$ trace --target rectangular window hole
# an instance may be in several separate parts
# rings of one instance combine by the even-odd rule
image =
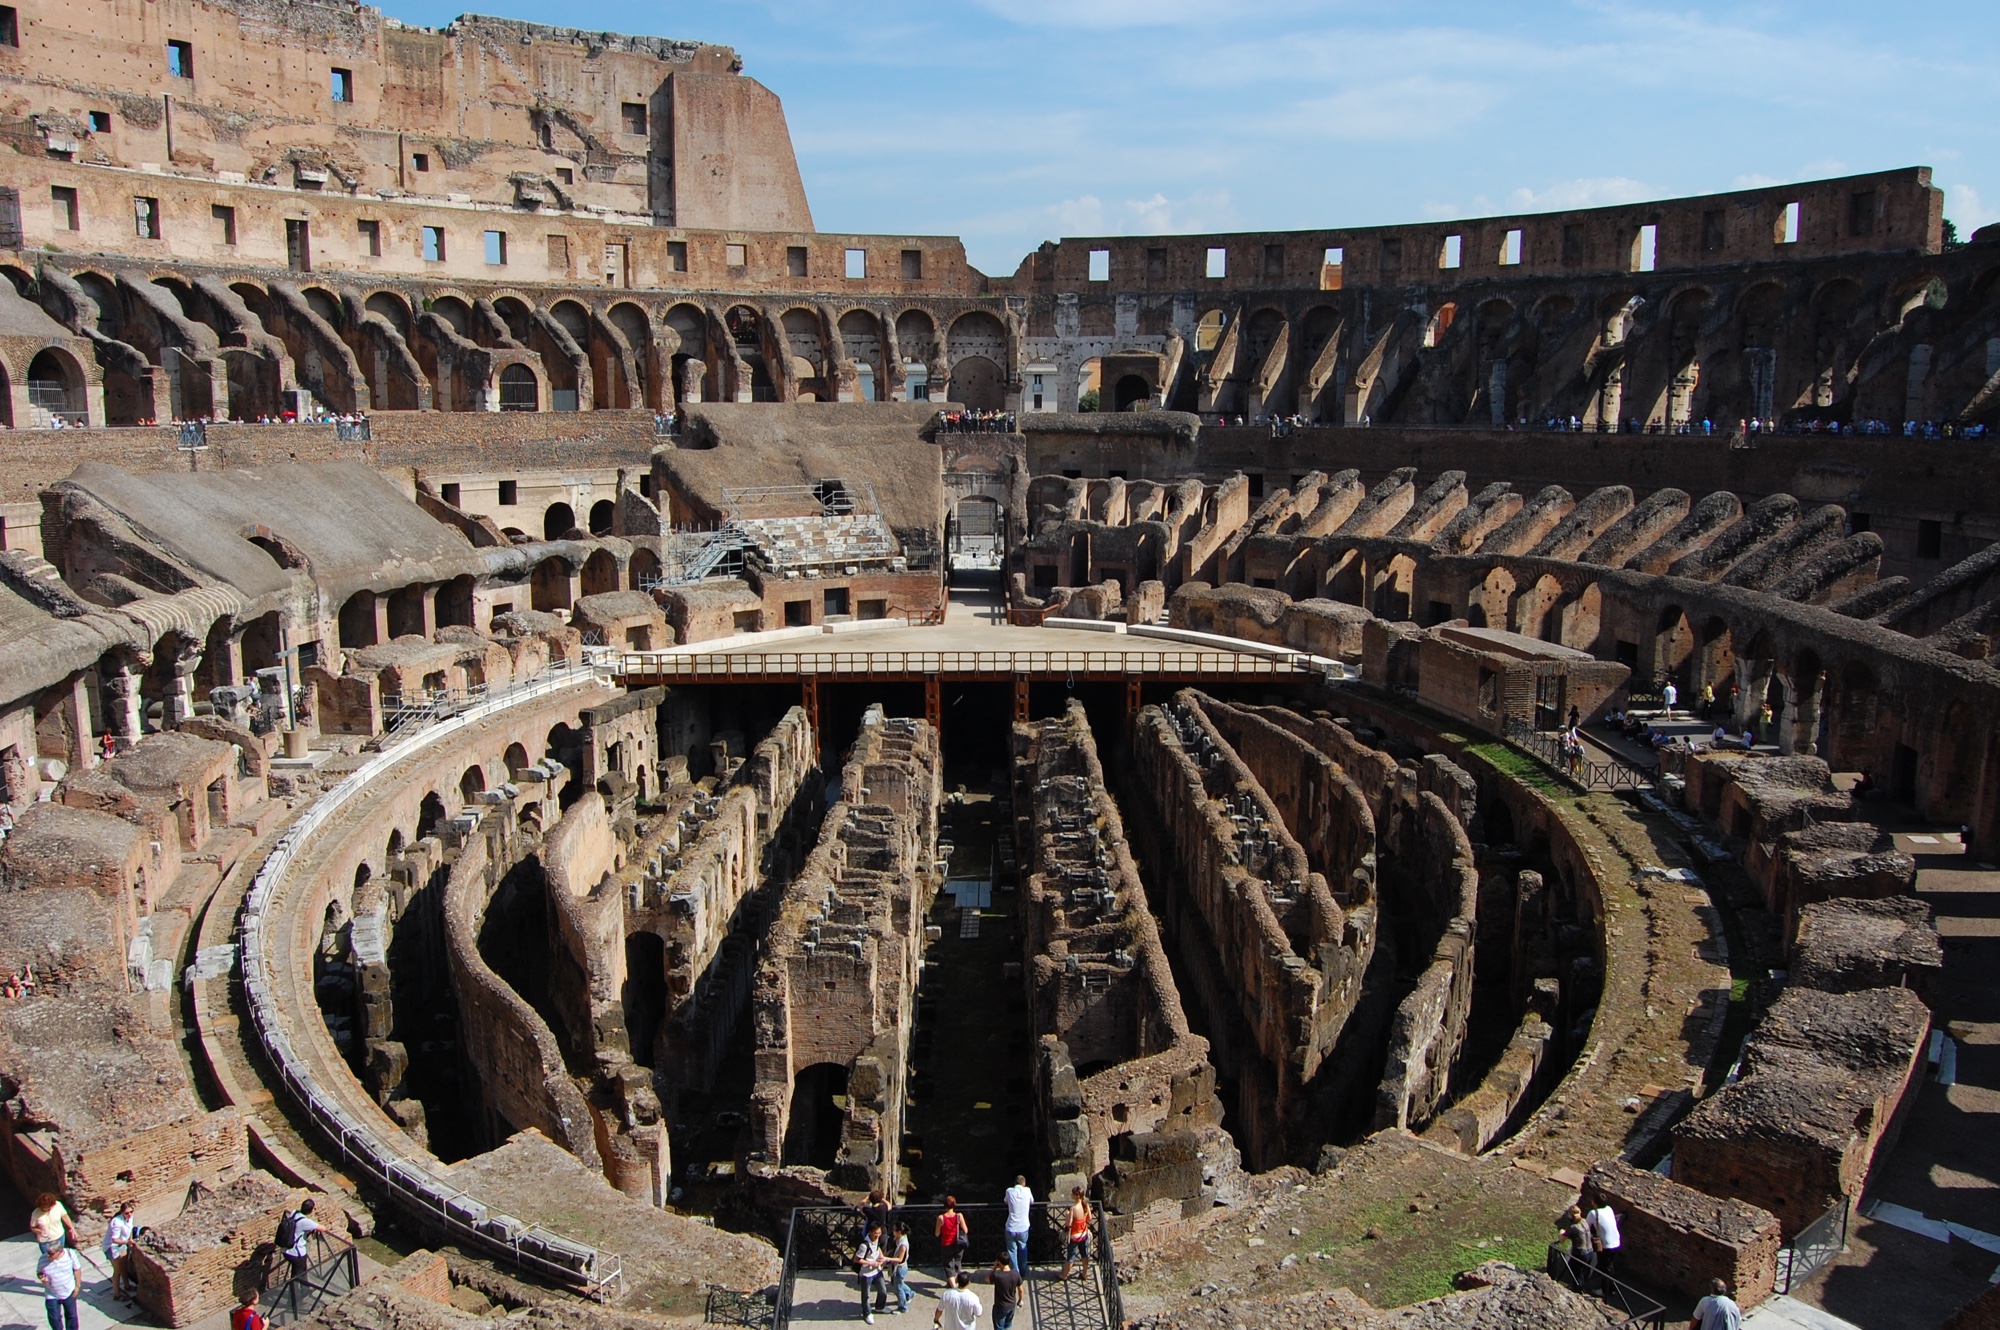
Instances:
[[[80,229],[80,210],[77,190],[73,187],[51,186],[52,221],[55,229],[74,232]]]
[[[168,72],[171,77],[190,79],[194,78],[194,64],[192,43],[185,41],[168,41],[167,46],[167,62]]]
[[[1721,210],[1708,210],[1702,214],[1701,250],[1705,253],[1718,253],[1724,249],[1726,242],[1726,214]]]
[[[1167,278],[1168,268],[1168,251],[1164,248],[1149,248],[1146,252],[1146,276],[1148,281],[1163,281]]]
[[[1440,269],[1457,269],[1462,266],[1463,248],[1463,235],[1453,234],[1444,237],[1439,254],[1438,265]]]
[[[159,202],[157,198],[140,196],[134,198],[135,222],[136,235],[143,239],[161,239],[162,234]]]
[[[1285,246],[1281,243],[1265,244],[1263,251],[1263,276],[1267,279],[1282,279],[1285,273]]]
[[[429,154],[421,152],[412,154],[413,167],[416,171],[422,173],[426,173],[430,170]]]
[[[1856,237],[1865,237],[1873,234],[1877,202],[1877,195],[1874,189],[1851,192],[1849,203],[1849,235]]]
[[[19,24],[17,10],[12,6],[0,6],[0,46],[19,47]]]
[[[1500,266],[1515,266],[1522,263],[1524,234],[1522,229],[1516,228],[1505,232],[1499,251],[1498,262]]]
[[[211,213],[216,225],[216,236],[218,243],[227,246],[237,245],[236,212],[233,206],[217,204],[211,206]]]
[[[671,272],[684,273],[689,272],[688,247],[686,241],[669,241],[667,245],[668,253],[668,265]]]
[[[505,232],[496,230],[486,230],[484,234],[485,262],[490,266],[504,266],[507,262],[507,236]]]
[[[1774,228],[1774,241],[1779,244],[1794,244],[1799,240],[1800,217],[1800,204],[1795,201],[1786,204],[1777,219]]]
[[[379,220],[365,219],[357,222],[357,239],[362,254],[367,257],[381,257],[382,251],[381,224]]]
[[[1656,270],[1657,260],[1657,240],[1658,228],[1656,224],[1646,224],[1639,227],[1633,241],[1630,266],[1632,271],[1651,272]]]
[[[435,226],[422,226],[420,255],[424,261],[439,262],[444,261],[446,252],[445,234],[443,228]]]
[[[739,243],[727,243],[725,247],[725,253],[726,265],[731,268],[742,268],[747,267],[747,248],[745,244]]]
[[[1088,280],[1095,282],[1108,282],[1110,277],[1111,252],[1107,249],[1093,249],[1088,252]]]
[[[502,506],[514,506],[518,504],[518,482],[514,480],[499,480],[498,485],[498,504]]]
[[[789,246],[787,250],[787,267],[788,275],[795,278],[805,278],[809,276],[809,252],[806,246]]]
[[[557,182],[566,185],[572,185],[574,181],[574,173],[573,168],[565,167],[559,167],[554,170],[554,175]]]
[[[1921,559],[1937,559],[1941,557],[1941,521],[1920,518],[1917,525],[1916,556]]]
[[[867,275],[866,250],[857,248],[849,248],[844,251],[844,270],[846,278],[852,280],[864,279]]]
[[[904,249],[900,256],[900,274],[902,279],[911,281],[922,280],[924,271],[923,251],[916,249]]]
[[[1210,279],[1221,279],[1226,277],[1228,253],[1226,247],[1210,247],[1206,249],[1205,276]]]
[[[569,241],[565,235],[550,235],[546,237],[547,264],[550,270],[560,273],[568,273],[570,262]]]
[[[461,493],[460,484],[456,482],[446,482],[441,485],[441,497],[443,502],[453,507],[459,507],[461,499]]]
[[[338,103],[352,103],[354,99],[353,73],[349,70],[340,68],[333,68],[330,72],[330,81],[331,99]]]
[[[623,131],[628,134],[641,135],[647,134],[647,107],[642,103],[627,102],[621,104],[621,116]]]
[[[309,221],[302,219],[287,219],[285,223],[286,229],[288,266],[295,271],[311,271],[310,232]]]
[[[94,110],[88,113],[90,132],[94,134],[110,133],[112,125],[111,112]]]

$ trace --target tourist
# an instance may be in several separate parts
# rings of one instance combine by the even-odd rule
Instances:
[[[267,1330],[266,1320],[258,1309],[259,1290],[253,1285],[244,1287],[239,1296],[238,1305],[230,1314],[230,1330]]]
[[[1007,1211],[1004,1233],[1004,1244],[1007,1260],[1016,1273],[1025,1273],[1033,1198],[1024,1176],[1017,1175],[1014,1184],[1006,1189],[1003,1198]]]
[[[1007,1257],[995,1259],[989,1279],[994,1288],[993,1307],[993,1330],[1009,1330],[1020,1305],[1024,1281],[1022,1273],[1011,1266]]]
[[[1851,793],[1855,799],[1864,800],[1871,798],[1877,793],[1877,786],[1869,770],[1863,769],[1854,783]]]
[[[954,1286],[946,1288],[940,1296],[939,1306],[934,1314],[934,1326],[942,1330],[975,1330],[983,1311],[977,1296],[969,1290],[970,1277],[961,1271],[951,1281]]]
[[[866,1201],[860,1208],[864,1233],[871,1228],[885,1235],[891,1233],[894,1212],[881,1189],[871,1190]]]
[[[913,1291],[907,1281],[910,1256],[908,1224],[899,1220],[894,1226],[894,1238],[889,1248],[886,1272],[887,1280],[892,1286],[898,1302],[898,1313],[906,1312],[913,1297]]]
[[[60,1199],[54,1193],[44,1192],[37,1197],[30,1215],[30,1230],[45,1255],[77,1241],[77,1231],[73,1221]]]
[[[1715,700],[1713,685],[1705,683],[1702,688],[1699,698],[1701,717],[1705,720],[1710,719]]]
[[[14,828],[14,818],[11,805],[0,800],[0,846],[4,846],[5,841]]]
[[[1059,1279],[1069,1279],[1073,1265],[1081,1264],[1083,1274],[1087,1279],[1089,1267],[1089,1240],[1092,1217],[1091,1208],[1082,1187],[1076,1185],[1072,1190],[1072,1200],[1068,1213],[1067,1235],[1064,1262]]]
[[[874,1324],[874,1313],[886,1309],[886,1292],[883,1285],[883,1270],[887,1260],[881,1244],[881,1228],[871,1224],[857,1250],[855,1258],[863,1317],[868,1324]],[[873,1296],[873,1304],[871,1309],[871,1292]]]
[[[1566,1272],[1574,1287],[1585,1292],[1595,1283],[1595,1254],[1591,1242],[1589,1229],[1580,1207],[1572,1205],[1558,1222],[1561,1233],[1559,1241],[1567,1242],[1569,1263]]]
[[[1715,726],[1711,735],[1711,745],[1718,748],[1727,741],[1727,732],[1724,725],[1718,722]]]
[[[948,1281],[962,1272],[965,1253],[969,1243],[969,1229],[964,1216],[957,1211],[955,1196],[946,1195],[944,1209],[935,1222],[934,1231],[946,1257],[945,1276]]]
[[[1596,1274],[1601,1279],[1613,1275],[1621,1243],[1617,1217],[1608,1202],[1588,1212],[1587,1220],[1595,1261]]]
[[[52,1250],[45,1248],[37,1269],[38,1278],[44,1289],[45,1307],[50,1330],[78,1330],[78,1296],[81,1284],[82,1266],[77,1251],[73,1248],[58,1245]]]
[[[1689,1324],[1689,1330],[1740,1330],[1742,1319],[1741,1309],[1730,1296],[1728,1283],[1717,1277],[1710,1282],[1710,1292],[1695,1305]]]
[[[102,1243],[102,1250],[110,1265],[112,1293],[114,1299],[131,1301],[136,1294],[136,1283],[130,1276],[130,1246],[134,1233],[133,1203],[128,1200],[121,1204],[108,1222]]]
[[[1673,717],[1678,701],[1678,690],[1675,684],[1670,679],[1662,688],[1662,698],[1665,710],[1669,718]]]
[[[280,1219],[276,1235],[276,1243],[288,1263],[290,1279],[302,1278],[309,1270],[308,1244],[311,1234],[321,1231],[321,1226],[311,1217],[315,1209],[315,1200],[309,1196],[294,1210],[287,1211]]]

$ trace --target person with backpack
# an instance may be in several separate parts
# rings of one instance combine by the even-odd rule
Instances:
[[[44,1290],[45,1308],[50,1330],[78,1330],[78,1299],[82,1277],[82,1267],[79,1255],[73,1247],[58,1245],[52,1250],[45,1249],[38,1263],[37,1276]]]
[[[230,1330],[267,1330],[266,1320],[258,1308],[259,1292],[253,1285],[245,1288],[239,1296],[239,1304],[230,1314]]]
[[[943,1211],[936,1220],[935,1233],[946,1256],[945,1273],[946,1282],[950,1283],[962,1272],[966,1251],[969,1244],[969,1230],[963,1215],[957,1211],[955,1196],[946,1195]]]
[[[882,1232],[878,1226],[871,1225],[859,1246],[855,1258],[862,1312],[865,1322],[873,1325],[876,1312],[883,1311],[887,1305],[883,1276],[887,1259],[882,1246]]]
[[[309,1196],[294,1210],[287,1211],[280,1219],[276,1235],[276,1245],[287,1261],[290,1279],[302,1278],[309,1270],[308,1244],[311,1234],[321,1231],[321,1226],[311,1217],[315,1209],[315,1200]]]

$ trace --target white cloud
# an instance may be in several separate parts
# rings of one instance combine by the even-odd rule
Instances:
[[[1506,204],[1512,210],[1522,212],[1555,211],[1629,203],[1659,196],[1659,192],[1645,183],[1628,177],[1582,178],[1559,182],[1540,190],[1524,187],[1517,188],[1506,197]]]
[[[2000,211],[1983,201],[1978,191],[1970,185],[1957,183],[1943,186],[1946,193],[1946,216],[1955,224],[1960,240],[1969,240],[1973,232],[1981,227],[2000,220]]]

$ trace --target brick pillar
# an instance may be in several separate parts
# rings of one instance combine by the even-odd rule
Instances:
[[[95,765],[98,759],[94,735],[92,731],[89,699],[85,673],[80,672],[71,679],[68,694],[61,703],[71,736],[71,747],[66,759],[73,770],[83,770]]]
[[[119,653],[100,663],[100,677],[106,722],[111,733],[124,744],[135,742],[142,732],[143,705],[140,686],[141,678],[136,661],[125,653]]]
[[[378,645],[391,641],[391,630],[389,618],[389,595],[377,593],[373,601],[374,631],[374,643]]]
[[[441,588],[436,584],[428,584],[423,589],[421,596],[421,618],[420,631],[427,638],[431,637],[437,629],[437,598]]]
[[[202,652],[199,646],[184,652],[175,659],[165,704],[163,722],[166,728],[175,728],[194,715],[194,697],[195,675],[202,659]]]

